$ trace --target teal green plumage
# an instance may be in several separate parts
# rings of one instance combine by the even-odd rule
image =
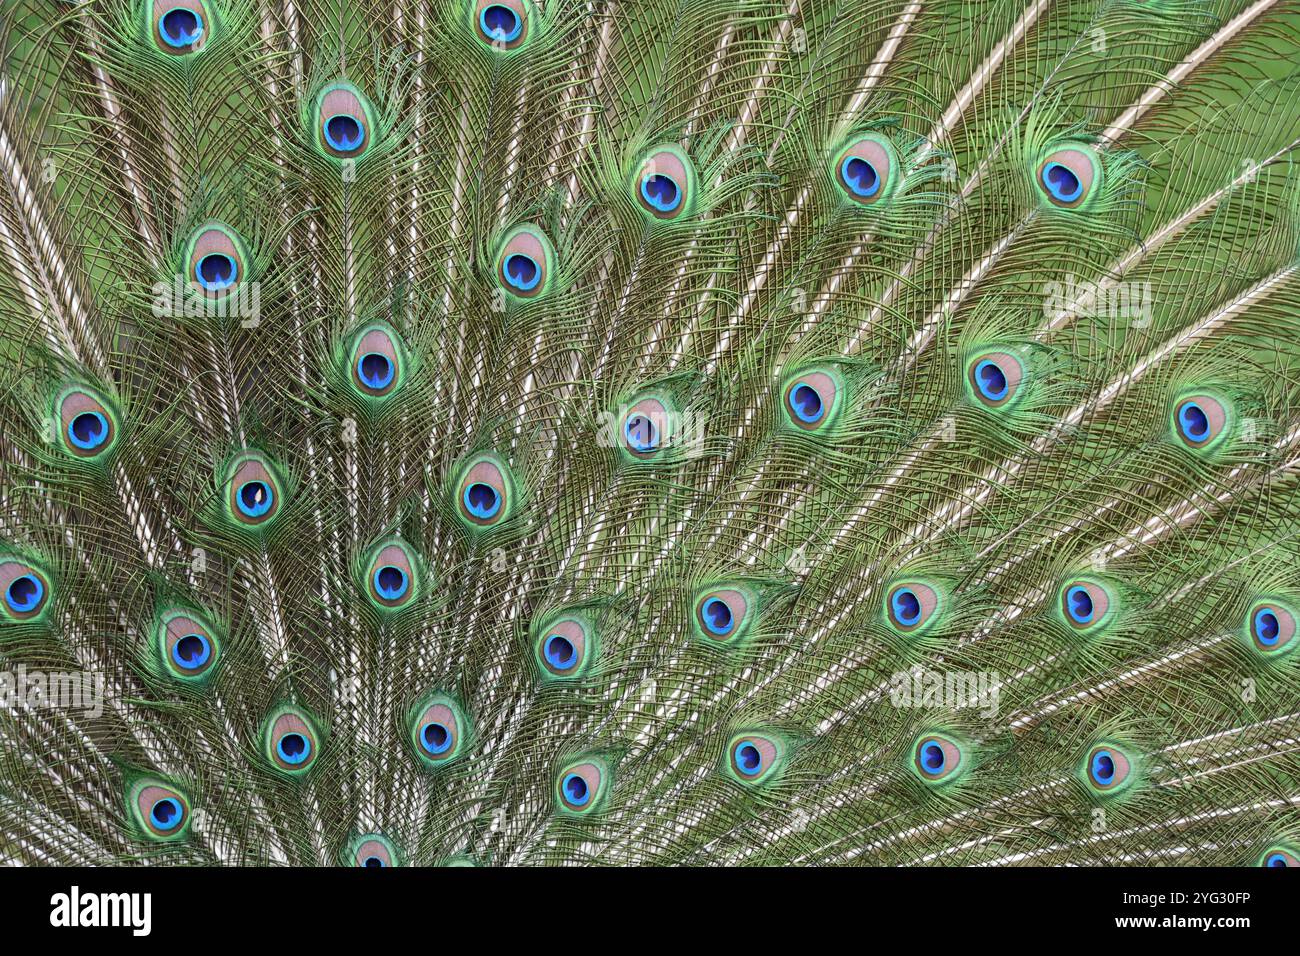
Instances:
[[[0,506],[0,691],[0,857],[28,864],[522,865],[593,864],[1286,864],[1297,855],[1300,404],[1299,6],[1286,0],[956,2],[451,0],[387,4],[23,0],[7,14],[0,79]],[[59,677],[90,677],[86,699],[60,697]]]

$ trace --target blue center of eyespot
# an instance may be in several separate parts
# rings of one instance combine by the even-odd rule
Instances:
[[[383,600],[392,601],[399,599],[407,592],[409,585],[409,580],[405,571],[398,567],[386,564],[375,571],[373,581],[376,592]]]
[[[914,592],[908,588],[900,588],[891,595],[891,606],[895,619],[903,626],[912,626],[919,622],[921,614],[921,602]]]
[[[393,380],[395,373],[393,364],[389,358],[383,354],[371,352],[363,355],[358,359],[357,369],[358,375],[362,383],[367,387],[374,390],[381,390],[387,387]]]
[[[658,447],[659,439],[658,428],[654,421],[647,416],[639,414],[633,414],[626,419],[624,429],[626,441],[631,449],[637,452],[646,452],[651,451]]]
[[[324,133],[327,144],[337,152],[353,152],[361,147],[364,137],[364,130],[360,122],[353,116],[346,114],[337,114],[328,118],[324,123]]]
[[[173,829],[181,823],[183,812],[180,802],[173,797],[166,797],[155,802],[150,812],[151,821],[156,828],[164,831]]]
[[[522,29],[522,22],[517,14],[508,7],[498,4],[492,4],[485,7],[480,13],[480,27],[489,40],[501,42],[510,42],[518,37]]]
[[[104,415],[98,412],[83,412],[76,415],[68,425],[68,436],[73,445],[80,449],[89,450],[96,448],[106,440],[108,435],[108,424]]]
[[[818,391],[806,383],[798,383],[791,393],[791,409],[800,420],[807,424],[815,423],[824,416],[824,404]]]
[[[681,202],[681,192],[676,182],[670,177],[664,174],[655,173],[643,178],[640,187],[640,191],[643,198],[651,207],[661,212],[672,212]]]
[[[1075,586],[1067,590],[1066,601],[1069,614],[1076,623],[1085,624],[1092,620],[1094,609],[1093,600],[1085,587]]]
[[[946,757],[941,746],[931,740],[920,747],[920,762],[922,770],[928,774],[935,775],[942,771],[946,762]]]
[[[1180,429],[1185,437],[1194,442],[1204,441],[1208,436],[1210,428],[1209,420],[1203,409],[1193,401],[1189,401],[1181,405],[1178,411],[1178,418]]]
[[[195,11],[185,8],[172,8],[160,18],[160,36],[171,47],[180,49],[191,46],[199,40],[203,33],[203,23]]]
[[[192,633],[181,637],[172,647],[172,659],[178,667],[187,670],[194,670],[204,665],[209,659],[211,655],[211,645],[205,636],[197,633]]]
[[[385,866],[385,864],[382,859],[376,856],[369,856],[364,859],[362,865],[363,867],[374,868],[381,868]]]
[[[430,722],[421,729],[421,742],[425,750],[431,754],[440,754],[448,750],[452,742],[452,736],[448,728],[440,722]]]
[[[480,482],[474,482],[467,486],[463,494],[463,502],[468,512],[476,518],[483,520],[492,518],[499,510],[501,506],[501,497],[497,491],[488,484]]]
[[[273,503],[274,496],[269,486],[261,480],[248,481],[240,486],[236,498],[239,510],[247,517],[256,518],[265,515],[270,509]]]
[[[707,629],[714,634],[723,635],[730,633],[734,625],[734,616],[729,606],[719,598],[709,598],[704,603],[702,610],[702,619]]]
[[[562,788],[567,801],[571,804],[577,806],[584,806],[590,798],[590,789],[585,779],[577,773],[569,773],[562,782]]]
[[[42,600],[44,589],[42,582],[34,576],[29,574],[17,577],[10,584],[6,592],[6,601],[12,610],[19,613],[26,613],[35,609]]]
[[[975,370],[975,378],[977,386],[982,395],[991,401],[1000,401],[1007,396],[1008,384],[1005,373],[996,362],[986,359],[978,363]]]
[[[743,773],[750,776],[757,774],[762,769],[762,758],[758,749],[753,743],[743,742],[736,748],[736,766]]]
[[[1288,866],[1286,859],[1281,853],[1275,853],[1268,857],[1265,866],[1272,868],[1284,868]]]
[[[531,257],[521,253],[514,253],[507,256],[504,265],[504,276],[507,282],[513,287],[524,292],[531,291],[540,281],[540,270],[537,264]]]
[[[1091,765],[1091,774],[1095,782],[1102,786],[1108,785],[1113,781],[1115,770],[1113,756],[1107,751],[1103,750],[1097,752],[1093,757]]]
[[[1071,170],[1063,164],[1051,162],[1044,167],[1042,175],[1043,185],[1054,198],[1062,202],[1073,202],[1081,196],[1083,188],[1078,176]]]
[[[1271,646],[1277,643],[1280,629],[1278,618],[1270,608],[1259,608],[1254,617],[1254,629],[1256,637],[1262,645]]]
[[[841,163],[841,176],[845,183],[853,194],[859,197],[868,198],[874,195],[880,188],[880,179],[876,170],[872,164],[860,157],[850,156]]]
[[[547,661],[554,667],[560,670],[569,670],[576,662],[577,655],[575,647],[571,641],[561,635],[555,634],[549,636],[545,644],[544,653]]]
[[[277,753],[284,762],[295,765],[304,762],[310,756],[311,748],[310,741],[302,734],[295,732],[291,732],[283,735],[277,743]]]
[[[196,278],[203,289],[210,291],[217,291],[231,286],[237,279],[237,268],[233,259],[225,253],[210,253],[203,256],[195,266]]]

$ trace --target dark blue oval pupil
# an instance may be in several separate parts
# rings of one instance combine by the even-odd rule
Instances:
[[[248,509],[253,510],[259,507],[269,496],[269,490],[263,481],[251,481],[244,484],[240,489],[239,493],[241,501]]]
[[[200,30],[200,22],[196,13],[187,9],[180,8],[171,10],[164,15],[161,22],[163,30],[167,38],[177,44],[192,43],[197,37]]]
[[[204,256],[200,261],[198,269],[200,277],[206,285],[219,287],[227,285],[233,280],[235,267],[233,260],[227,255],[220,253],[212,253]]]
[[[1006,377],[1001,368],[992,362],[987,362],[979,368],[978,375],[983,390],[987,396],[995,398],[1000,396],[1005,392],[1007,385]]]
[[[1194,403],[1189,402],[1182,407],[1179,416],[1186,435],[1194,440],[1201,440],[1206,436],[1209,430],[1209,423],[1208,418],[1202,409]]]
[[[170,797],[161,799],[155,803],[151,811],[151,815],[156,825],[163,829],[169,829],[178,817],[180,813],[180,807],[176,800]]]
[[[488,33],[492,35],[494,39],[509,40],[517,29],[518,19],[514,11],[502,5],[495,4],[487,7],[482,13],[482,22]]]
[[[511,254],[506,261],[506,275],[513,285],[525,289],[531,288],[536,281],[538,270],[536,262],[530,257],[522,254]]]
[[[1268,859],[1267,864],[1270,868],[1284,868],[1288,865],[1285,858],[1280,854],[1274,854]]]
[[[74,418],[71,426],[73,434],[81,443],[88,445],[98,444],[106,434],[106,427],[101,417],[92,412],[83,412]]]
[[[576,655],[574,646],[569,640],[559,635],[552,635],[548,640],[546,648],[546,654],[549,661],[555,666],[561,668],[568,668],[573,662]]]
[[[392,364],[386,356],[378,353],[367,353],[361,360],[360,366],[362,377],[365,383],[373,388],[381,388],[386,386],[391,379],[392,375],[391,370]]]
[[[363,866],[371,868],[381,867],[385,866],[381,859],[376,856],[369,856],[364,859]]]
[[[932,773],[939,771],[943,766],[945,762],[944,754],[942,748],[934,742],[930,742],[922,746],[922,763],[925,769]]]
[[[38,582],[29,575],[24,575],[15,579],[8,588],[8,592],[11,603],[21,609],[29,609],[34,604],[40,589]]]
[[[570,799],[574,802],[580,802],[584,800],[587,795],[589,789],[585,780],[580,776],[574,774],[567,778],[564,784],[565,789]]]
[[[814,421],[821,416],[823,403],[820,395],[817,390],[806,384],[800,384],[795,389],[792,397],[797,409],[805,421]]]
[[[856,157],[851,157],[845,164],[844,170],[845,176],[851,188],[860,195],[868,195],[875,191],[879,178],[874,167],[866,160]]]
[[[726,631],[731,627],[733,616],[732,612],[726,603],[719,599],[713,599],[706,603],[704,610],[714,629],[720,631]]]
[[[894,600],[896,611],[900,620],[906,623],[912,623],[919,617],[921,609],[920,602],[915,593],[907,589],[903,589],[896,593]]]
[[[657,439],[657,430],[652,420],[645,415],[635,414],[628,419],[625,428],[628,439],[635,449],[643,451],[653,448]]]
[[[744,743],[737,750],[737,760],[741,769],[748,773],[753,773],[759,769],[761,764],[761,756],[757,748],[751,743]]]
[[[425,726],[423,734],[425,741],[431,748],[436,749],[442,748],[447,742],[449,738],[449,732],[446,727],[438,723],[431,723]]]
[[[642,187],[649,201],[659,209],[665,211],[670,210],[677,205],[679,192],[677,185],[670,177],[662,174],[653,174],[645,180]]]
[[[486,513],[492,511],[497,503],[498,495],[495,489],[485,483],[478,482],[471,484],[467,492],[470,507],[480,513]]]
[[[1072,201],[1077,198],[1081,190],[1081,185],[1077,176],[1067,167],[1058,163],[1051,163],[1046,168],[1043,174],[1045,183],[1052,194],[1058,199],[1065,201]]]
[[[405,582],[405,573],[400,569],[393,566],[385,566],[378,571],[378,582],[380,590],[387,593],[394,593],[400,590]]]
[[[182,636],[175,646],[175,652],[183,666],[195,667],[202,663],[207,653],[207,644],[202,636],[195,634]]]
[[[282,736],[279,746],[281,750],[286,757],[291,759],[304,753],[308,747],[305,739],[300,733],[290,733]]]
[[[1257,634],[1262,640],[1270,641],[1276,638],[1279,632],[1279,624],[1278,619],[1272,611],[1266,609],[1259,612],[1256,619],[1256,628]]]
[[[1107,752],[1101,752],[1094,759],[1094,775],[1099,782],[1105,783],[1110,781],[1114,774],[1114,765],[1112,757]]]
[[[1068,597],[1072,616],[1081,621],[1089,620],[1093,613],[1093,602],[1090,595],[1080,586],[1071,591]]]
[[[353,117],[346,114],[339,114],[329,118],[326,124],[327,135],[332,145],[341,150],[351,150],[360,145],[362,133],[360,123]]]

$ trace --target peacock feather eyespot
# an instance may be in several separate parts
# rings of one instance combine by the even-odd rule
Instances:
[[[246,246],[240,235],[224,223],[214,220],[206,223],[193,232],[187,244],[185,256],[187,279],[191,286],[208,298],[221,298],[233,292],[245,277],[248,259]]]
[[[1092,631],[1107,622],[1113,615],[1115,600],[1105,585],[1093,579],[1078,578],[1067,581],[1058,592],[1058,605],[1062,618],[1070,627],[1080,631]]]
[[[736,587],[709,588],[696,597],[694,608],[695,633],[704,643],[712,645],[732,645],[738,642],[749,629],[752,621],[753,597],[745,591]]]
[[[496,282],[510,295],[519,299],[532,299],[543,295],[551,285],[555,259],[554,249],[549,237],[540,229],[527,223],[516,226],[507,232],[500,243],[495,260]]]
[[[471,7],[472,28],[479,41],[494,49],[503,51],[517,49],[527,41],[531,26],[530,21],[531,12],[528,0],[475,0]]]
[[[395,844],[381,833],[367,833],[354,838],[347,846],[343,855],[344,865],[371,868],[379,868],[401,866],[401,857]]]
[[[350,382],[357,392],[368,398],[381,399],[390,396],[400,387],[406,372],[406,356],[400,341],[392,330],[382,324],[373,324],[362,329],[354,336],[348,359]]]
[[[1055,147],[1045,154],[1037,164],[1035,178],[1036,184],[1045,201],[1055,208],[1078,209],[1087,205],[1100,189],[1102,177],[1102,166],[1098,154],[1092,147],[1077,143],[1070,143]]]
[[[534,642],[534,654],[543,679],[557,681],[572,680],[583,676],[589,669],[597,648],[596,633],[591,624],[581,615],[572,614],[555,618],[541,628],[536,629],[537,636]]]
[[[1083,780],[1091,792],[1099,796],[1105,796],[1117,793],[1128,787],[1134,778],[1133,771],[1133,761],[1123,748],[1111,742],[1101,742],[1090,749],[1081,768]]]
[[[410,739],[417,758],[428,768],[439,768],[452,762],[465,752],[468,725],[462,710],[452,698],[441,694],[432,694],[415,707],[410,722]]]
[[[371,144],[375,127],[374,114],[369,101],[358,88],[344,81],[327,84],[316,96],[314,108],[314,141],[326,156],[339,160],[358,160],[367,152]]]
[[[52,591],[49,577],[45,571],[33,564],[16,556],[0,556],[0,592],[3,596],[3,606],[4,618],[13,623],[33,622],[43,616],[49,607]]]
[[[58,432],[63,449],[76,458],[86,460],[99,459],[112,449],[118,433],[118,417],[105,398],[87,386],[76,385],[65,388],[56,399],[55,406],[58,424]]]
[[[204,3],[199,0],[151,0],[145,7],[147,22],[147,30],[155,46],[160,52],[172,56],[182,56],[201,50],[211,35],[212,17]]]
[[[161,612],[155,631],[155,637],[159,658],[167,674],[176,679],[191,683],[200,683],[210,678],[215,671],[222,652],[221,641],[215,629],[196,612],[185,609],[174,608]]]
[[[1183,395],[1173,404],[1171,426],[1175,437],[1186,447],[1200,451],[1214,447],[1225,437],[1230,418],[1229,406],[1218,397],[1205,393]]]
[[[161,779],[150,777],[143,777],[128,783],[126,795],[128,814],[137,831],[149,840],[157,842],[173,842],[184,838],[189,831],[191,817],[190,802],[182,791]]]
[[[423,583],[422,567],[418,558],[406,543],[395,539],[389,539],[371,548],[365,566],[365,594],[376,607],[386,611],[397,611],[410,606],[420,595]]]
[[[513,511],[515,492],[512,477],[508,468],[493,455],[484,453],[471,459],[461,470],[461,476],[456,486],[455,501],[457,512],[463,522],[473,529],[484,529],[500,525]]]
[[[899,165],[896,153],[888,138],[875,134],[868,134],[853,141],[836,154],[833,171],[837,185],[845,196],[852,202],[864,205],[873,205],[887,198],[894,192],[899,172]]]
[[[1252,604],[1245,621],[1245,633],[1250,645],[1263,656],[1274,657],[1289,653],[1300,643],[1295,640],[1297,615],[1294,609],[1280,600],[1273,598],[1258,599]]]
[[[804,372],[789,379],[782,388],[783,406],[788,423],[800,431],[809,432],[820,432],[829,428],[838,416],[842,386],[839,376],[830,370],[816,369]]]
[[[967,383],[971,394],[976,401],[989,408],[1004,408],[1014,403],[1023,383],[1025,375],[1024,366],[1018,358],[1008,352],[992,351],[979,354],[968,362],[967,373]]]
[[[1269,847],[1257,858],[1257,865],[1261,867],[1274,868],[1295,868],[1300,867],[1300,848],[1284,844],[1277,844]]]
[[[303,776],[313,767],[319,757],[322,737],[312,716],[298,707],[286,705],[272,712],[264,721],[262,735],[262,752],[270,767],[280,773],[293,777]]]
[[[759,731],[746,731],[735,734],[729,739],[724,760],[724,768],[730,778],[747,787],[758,787],[773,782],[782,768],[787,751],[786,741],[778,735]]]
[[[230,517],[240,525],[250,528],[260,527],[270,524],[281,510],[283,491],[283,485],[269,460],[259,453],[248,451],[237,456],[227,470],[227,506]]]
[[[557,774],[555,784],[556,806],[566,815],[585,816],[596,812],[605,804],[610,780],[610,771],[604,761],[594,757],[587,757],[567,765]]]
[[[633,196],[639,208],[651,219],[661,221],[677,220],[689,216],[695,204],[696,184],[694,167],[688,156],[678,146],[667,144],[652,148],[638,164],[631,184]]]
[[[916,777],[928,785],[941,785],[953,782],[964,773],[967,760],[963,744],[947,735],[940,733],[929,733],[919,738],[913,745],[910,766]]]
[[[922,581],[909,580],[893,584],[886,594],[884,611],[889,624],[898,631],[910,634],[926,630],[936,619],[936,614],[942,607],[942,595],[938,588]]]
[[[665,401],[657,397],[643,397],[624,409],[619,427],[618,440],[619,448],[634,460],[642,461],[654,458],[672,441],[672,413]]]

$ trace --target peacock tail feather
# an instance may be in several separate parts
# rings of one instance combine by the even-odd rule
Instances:
[[[671,0],[645,4],[575,0],[266,0],[15,0],[0,32],[0,692],[0,859],[37,864],[1295,864],[1300,852],[1300,82],[1300,6],[1293,0]]]

